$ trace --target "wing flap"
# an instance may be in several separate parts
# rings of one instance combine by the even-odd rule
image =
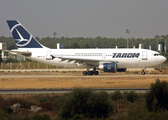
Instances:
[[[99,60],[95,59],[81,58],[75,58],[61,57],[57,57],[63,61],[68,60],[68,62],[76,60],[77,61],[91,61],[95,62],[93,61],[98,62],[109,62],[118,63],[118,61],[114,60]]]
[[[62,60],[60,61],[64,61],[68,60],[66,61],[71,63],[71,61],[73,65],[75,63],[78,65],[76,66],[87,65],[85,64],[92,66],[98,66],[100,62],[116,63],[118,63],[118,61],[114,60],[103,60],[93,59],[83,58],[69,57],[56,57],[52,55],[51,54],[52,60],[56,58],[58,58]]]
[[[104,62],[111,63],[118,63],[118,61],[114,60],[99,60],[95,59],[81,58],[76,58],[62,57],[56,57],[62,60],[60,61],[66,61],[67,59],[67,62],[72,62],[72,64],[76,63],[78,67],[79,66],[86,65],[86,64],[92,66],[98,66],[100,62],[106,63]]]

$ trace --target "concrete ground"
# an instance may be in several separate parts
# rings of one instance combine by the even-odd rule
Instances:
[[[17,71],[24,72],[38,72],[36,71],[41,72],[44,71],[42,72],[48,71],[46,72],[50,71],[48,72],[57,71],[84,71],[87,69],[69,69],[63,68],[65,69],[0,69],[0,72],[19,72]],[[127,68],[127,71],[142,71],[142,68]],[[156,70],[153,68],[146,68],[145,72],[146,71],[147,71],[151,72]]]

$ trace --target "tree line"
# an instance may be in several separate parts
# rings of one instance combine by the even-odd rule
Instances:
[[[118,46],[118,48],[127,48],[127,38],[109,38],[98,36],[94,38],[75,37],[72,38],[64,37],[63,36],[59,38],[49,37],[45,37],[40,39],[39,37],[35,37],[39,42],[45,46],[50,48],[54,48],[54,43],[63,43],[65,49],[68,48],[115,48],[115,46]],[[165,46],[165,42],[167,47],[168,39],[168,35],[160,35],[162,36],[157,35],[153,38],[144,38],[146,39],[141,38],[137,38],[131,37],[133,38],[128,38],[129,48],[132,48],[134,45],[137,49],[139,46],[139,44],[142,44],[142,48],[147,49],[149,49],[149,44],[152,48],[152,50],[157,50],[157,44],[162,44],[162,46]],[[16,49],[15,41],[14,41],[13,37],[7,37],[1,36],[0,38],[0,42],[5,43],[7,44],[7,48],[8,50],[12,49]]]

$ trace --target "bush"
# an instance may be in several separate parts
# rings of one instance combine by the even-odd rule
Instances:
[[[158,78],[155,83],[152,83],[150,87],[150,91],[148,92],[147,93],[145,98],[146,100],[146,107],[147,107],[149,111],[156,111],[160,109],[164,109],[168,110],[168,101],[167,103],[168,99],[168,83],[166,81],[162,81],[162,83]]]
[[[32,120],[51,120],[51,118],[48,114],[44,114],[40,115],[36,113],[36,115],[35,113],[32,117]]]
[[[75,118],[79,118],[77,117],[83,118],[83,116],[86,118],[106,118],[110,115],[108,114],[114,110],[112,109],[108,93],[106,92],[93,92],[93,90],[92,89],[88,89],[76,88],[73,91],[73,92],[65,94],[59,98],[57,102],[57,106],[55,107],[54,105],[54,109],[57,111],[59,111],[59,117],[63,119],[69,119],[74,117],[75,115]]]
[[[0,97],[0,102],[2,102],[3,101],[3,97],[1,95]]]
[[[133,91],[127,92],[122,93],[124,94],[124,98],[131,102],[137,101],[139,98],[138,92],[137,94],[136,92],[132,90]]]
[[[37,101],[40,103],[42,103],[51,102],[57,100],[59,96],[56,95],[52,96],[47,95],[47,96],[38,95],[34,97],[36,100]]]
[[[47,103],[43,103],[39,105],[37,105],[43,109],[41,110],[48,111],[52,111],[52,103],[46,102]]]
[[[86,118],[81,114],[82,115],[77,114],[76,113],[72,119],[75,120],[84,120]]]
[[[116,101],[118,99],[123,99],[123,96],[121,92],[119,91],[121,90],[116,90],[116,91],[112,93],[111,98],[112,100]]]
[[[153,112],[149,112],[147,108],[145,106],[145,102],[140,101],[136,101],[138,102],[135,102],[129,105],[127,110],[126,113],[119,117],[120,118],[116,120],[167,120],[168,116],[168,112],[167,111],[163,111],[163,110],[156,112],[158,113]]]
[[[30,115],[26,113],[28,112],[22,111],[21,111],[17,113],[13,113],[6,115],[8,116],[8,120],[31,120],[31,116],[28,116]]]
[[[5,110],[4,112],[1,108],[0,111],[0,119],[2,119],[2,120],[6,118],[7,118],[7,114],[5,112]]]
[[[5,100],[3,100],[0,104],[0,108],[4,109],[2,108],[8,108],[12,105],[18,103],[20,103],[22,107],[26,108],[30,108],[30,106],[35,104],[37,103],[31,100],[25,100],[21,98],[9,98]]]
[[[135,71],[134,74],[138,74],[140,72]]]

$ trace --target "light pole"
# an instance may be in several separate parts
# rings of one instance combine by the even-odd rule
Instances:
[[[151,51],[150,41],[150,37],[149,40],[149,48]]]
[[[117,48],[117,39],[119,38],[116,38],[116,50]]]
[[[57,34],[56,32],[53,33],[54,37],[54,50],[55,48],[55,43],[56,39],[55,38]]]
[[[164,47],[165,50],[165,54],[166,52],[166,38],[165,41],[165,49]]]
[[[129,47],[128,42],[129,36],[129,32],[130,33],[132,32],[128,29],[127,28],[125,33],[127,33],[128,34],[127,43],[127,49]]]
[[[158,43],[159,45],[159,40],[163,38],[161,37],[159,37],[158,35],[155,37],[157,41],[156,42],[156,51],[158,51],[159,47]]]
[[[117,45],[117,37],[116,39],[116,47]]]
[[[159,50],[160,48],[160,52],[162,52],[163,48],[163,46],[162,45],[158,45],[158,48],[160,46]],[[161,37],[159,37],[160,42],[163,38]],[[158,42],[158,44],[159,44],[159,43]]]

